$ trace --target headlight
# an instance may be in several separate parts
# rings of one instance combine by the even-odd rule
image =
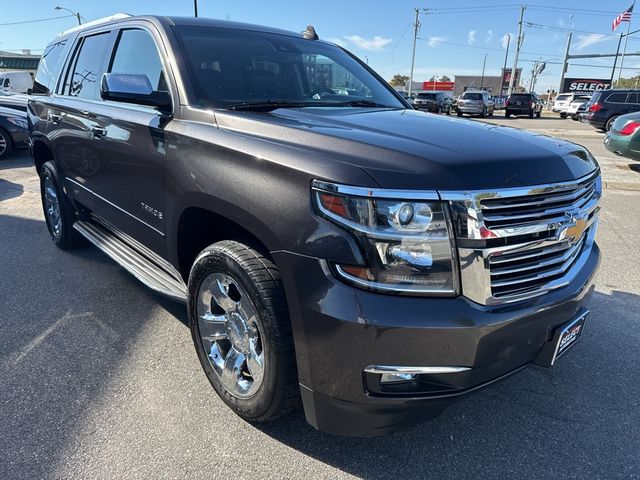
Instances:
[[[418,192],[405,192],[383,191],[346,187],[314,180],[312,194],[316,210],[321,216],[350,230],[359,240],[365,252],[368,264],[364,266],[334,265],[335,270],[343,279],[365,288],[390,292],[423,295],[458,295],[458,278],[455,251],[452,244],[449,213],[445,204],[437,200],[423,200]]]
[[[6,119],[11,123],[23,129],[27,129],[28,127],[27,121],[25,119],[13,117],[10,117]]]

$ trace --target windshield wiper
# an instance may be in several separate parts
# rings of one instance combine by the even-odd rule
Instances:
[[[278,101],[263,101],[261,102],[244,102],[227,106],[226,108],[230,110],[245,111],[259,111],[268,112],[280,108],[299,108],[312,106],[316,106],[317,102],[300,102]]]
[[[396,108],[391,106],[383,104],[370,100],[350,100],[352,101],[338,102],[338,105],[350,106],[354,107],[377,108]]]

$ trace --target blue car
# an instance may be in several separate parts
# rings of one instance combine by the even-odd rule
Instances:
[[[28,126],[26,113],[16,109],[0,107],[0,160],[4,159],[12,150],[25,149],[28,145]]]

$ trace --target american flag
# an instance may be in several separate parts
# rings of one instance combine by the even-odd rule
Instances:
[[[612,23],[612,31],[615,31],[618,26],[624,21],[629,22],[631,21],[631,17],[634,5],[632,3],[632,6],[627,9],[617,16]]]

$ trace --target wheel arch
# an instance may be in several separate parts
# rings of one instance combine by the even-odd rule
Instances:
[[[185,280],[187,279],[194,260],[203,249],[212,244],[224,240],[233,240],[244,244],[256,250],[276,264],[270,252],[276,248],[277,243],[274,236],[262,222],[246,212],[238,212],[237,207],[231,208],[221,205],[217,208],[212,208],[212,204],[218,204],[210,199],[206,202],[198,195],[196,201],[192,198],[188,205],[181,208],[172,229],[173,233],[168,239],[168,247],[174,264]]]
[[[35,167],[39,176],[42,166],[49,161],[54,161],[54,157],[52,149],[50,145],[46,141],[41,138],[35,138],[32,142],[32,149],[31,149]]]

